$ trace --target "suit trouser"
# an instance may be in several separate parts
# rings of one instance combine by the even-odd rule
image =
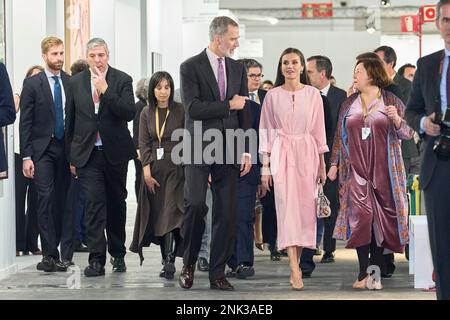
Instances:
[[[228,265],[233,269],[242,264],[248,266],[253,266],[254,258],[254,252],[253,248],[254,242],[255,205],[256,199],[257,185],[250,184],[244,180],[239,182],[239,187],[237,217],[237,229],[234,253],[228,262]]]
[[[72,176],[71,179],[70,186],[67,197],[66,208],[63,219],[61,243],[61,256],[63,260],[72,260],[74,251],[82,242],[80,232],[80,224],[82,224],[81,218],[84,217],[84,202],[80,208],[80,198],[83,195],[79,181]],[[80,210],[81,208],[82,212],[80,214]]]
[[[59,259],[60,255],[58,250],[58,246],[60,242],[62,230],[63,217],[65,209],[67,190],[69,184],[70,174],[69,166],[65,155],[64,142],[52,139],[47,149],[41,158],[35,162],[35,174],[34,181],[37,197],[37,208],[38,224],[41,235],[42,249],[44,256],[49,256]]]
[[[437,160],[431,180],[428,186],[424,189],[424,193],[428,224],[429,233],[433,262],[436,274],[437,299],[441,300],[450,300],[450,212],[449,208],[450,188],[450,161],[443,161]]]
[[[324,187],[324,193],[330,201],[330,205],[331,213],[330,217],[323,219],[324,227],[323,243],[323,247],[324,253],[332,254],[336,249],[336,241],[333,237],[333,234],[338,214],[339,207],[338,190],[338,180],[333,181],[327,180],[327,181]]]
[[[210,188],[208,188],[206,195],[206,204],[208,207],[208,211],[205,217],[205,230],[202,237],[202,242],[201,247],[199,252],[199,256],[200,258],[204,258],[209,261],[210,257],[210,246],[211,240],[212,208],[212,193]]]
[[[39,233],[36,208],[36,193],[33,181],[25,177],[24,177],[22,169],[23,165],[23,160],[19,154],[15,154],[15,197],[16,219],[16,251],[33,252],[38,250],[38,239]],[[27,208],[25,208],[25,203],[27,204]]]
[[[86,209],[85,214],[86,236],[86,240],[89,251],[89,263],[98,262],[104,266],[106,262],[106,246],[108,246],[108,251],[112,257],[119,258],[123,258],[126,253],[125,243],[126,237],[125,229],[126,219],[126,199],[127,195],[126,182],[128,166],[128,162],[118,165],[112,165],[108,163],[102,151],[94,149],[87,164],[82,168],[77,168],[77,173],[79,177],[83,192],[86,196]],[[105,237],[105,230],[106,228],[107,241]]]
[[[313,259],[315,251],[315,250],[307,248],[303,248],[301,257],[300,258],[300,263],[299,265],[302,272],[305,273],[311,274],[314,270],[316,266],[316,265]]]
[[[266,196],[260,199],[263,209],[262,224],[263,242],[268,244],[272,255],[277,249],[276,243],[277,239],[277,221],[274,194],[273,187],[270,192],[267,192]]]
[[[195,166],[189,165],[185,167],[185,213],[184,222],[181,233],[185,247],[183,258],[184,265],[194,265],[197,261],[200,248],[205,227],[205,219],[208,209],[205,203],[208,179],[210,173],[212,178],[211,189],[213,198],[212,219],[211,245],[210,252],[210,264],[209,277],[211,281],[224,277],[225,265],[233,253],[236,229],[236,194],[238,186],[238,178],[239,170],[235,166],[229,165],[220,165],[215,164],[208,166]]]

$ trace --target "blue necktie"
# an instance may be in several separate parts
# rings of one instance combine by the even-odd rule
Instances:
[[[64,133],[64,127],[63,112],[62,91],[58,76],[55,76],[51,77],[55,80],[54,89],[54,93],[55,115],[55,127],[54,136],[59,140],[63,139]]]

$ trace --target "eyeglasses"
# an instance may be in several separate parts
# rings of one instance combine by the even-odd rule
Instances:
[[[263,78],[264,76],[265,75],[261,73],[259,74],[248,74],[247,76],[252,79],[255,80],[260,79],[258,78]]]

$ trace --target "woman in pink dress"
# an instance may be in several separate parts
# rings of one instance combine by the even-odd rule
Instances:
[[[315,200],[317,196],[317,181],[325,182],[326,176],[323,154],[329,151],[326,143],[323,104],[320,92],[308,84],[304,55],[297,49],[289,48],[282,53],[279,62],[275,87],[268,92],[262,107],[260,125],[260,146],[259,151],[263,158],[262,186],[267,190],[273,185],[274,189],[277,216],[278,242],[279,249],[287,249],[291,271],[290,283],[294,290],[303,290],[303,283],[299,263],[303,247],[316,248],[316,213]]]
[[[358,255],[360,271],[357,279],[352,286],[356,289],[383,289],[381,282],[377,277],[368,276],[368,264],[380,267],[383,259],[383,247],[398,253],[402,253],[408,240],[408,229],[407,224],[408,208],[405,173],[401,150],[401,139],[411,139],[412,131],[403,118],[405,107],[400,99],[384,89],[392,83],[380,59],[361,54],[362,58],[357,61],[354,72],[354,87],[358,92],[353,94],[342,104],[330,162],[329,179],[334,181],[339,171],[339,186],[340,208],[334,232],[334,238],[347,241],[347,248],[355,248]]]

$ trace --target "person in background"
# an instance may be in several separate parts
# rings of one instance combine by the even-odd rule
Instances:
[[[148,94],[148,105],[142,110],[139,128],[139,146],[144,183],[140,189],[133,240],[130,250],[139,253],[142,264],[143,258],[142,248],[154,243],[160,245],[163,267],[159,276],[170,280],[174,278],[176,255],[181,256],[182,249],[180,245],[181,240],[180,231],[183,220],[183,200],[184,174],[182,166],[173,163],[171,156],[172,149],[179,142],[171,140],[172,133],[176,130],[184,128],[184,110],[182,105],[173,101],[174,85],[172,77],[166,72],[156,72],[149,81]]]
[[[140,116],[144,108],[148,105],[147,101],[149,84],[150,78],[143,78],[137,82],[135,94],[138,100],[135,105],[136,109],[136,114],[133,120],[133,140],[138,156],[134,161],[136,177],[135,178],[135,189],[136,201],[138,201],[138,197],[142,179],[142,165],[140,156],[139,143],[139,130]]]
[[[42,255],[42,251],[38,247],[39,228],[38,227],[36,207],[36,194],[33,180],[27,178],[23,175],[22,166],[23,161],[20,156],[19,121],[16,121],[14,125],[14,142],[15,164],[15,191],[16,225],[16,256],[21,256],[19,254],[28,255],[30,251],[33,255]],[[45,70],[42,66],[36,65],[29,68],[24,79],[26,79]],[[20,119],[20,93],[14,94],[14,100],[16,111],[16,119]]]
[[[408,203],[406,191],[406,179],[400,145],[401,139],[409,139],[413,132],[403,119],[404,105],[398,97],[384,89],[392,83],[381,60],[376,58],[367,57],[358,59],[354,71],[354,87],[357,91],[342,104],[331,156],[328,178],[332,181],[336,180],[339,172],[339,186],[340,208],[333,236],[340,240],[348,240],[346,248],[356,248],[359,264],[359,274],[352,287],[356,289],[372,289],[379,290],[383,288],[381,281],[367,275],[369,263],[381,269],[383,262],[383,248],[402,253],[408,240]]]
[[[398,74],[403,77],[412,82],[413,82],[414,77],[416,70],[416,66],[412,64],[408,63],[406,64],[405,64],[401,67],[398,70]]]
[[[86,233],[86,229],[84,221],[85,213],[85,207],[86,197],[81,188],[81,185],[78,178],[72,175],[67,199],[68,203],[67,207],[68,207],[67,213],[63,227],[65,230],[64,234],[67,235],[61,239],[61,246],[69,248],[75,252],[88,252],[85,239]],[[81,72],[90,68],[85,59],[80,59],[75,61],[70,68],[71,72],[71,76],[74,76]],[[69,222],[73,220],[73,224]]]
[[[327,127],[327,122],[326,120],[327,142],[329,150],[332,150],[341,104],[346,100],[347,96],[345,91],[334,86],[331,82],[331,78],[333,67],[330,59],[325,56],[318,55],[307,58],[307,71],[311,85],[318,89],[326,101],[324,105],[329,104],[329,109],[330,123]],[[334,253],[336,249],[336,240],[332,237],[338,213],[339,206],[338,193],[338,182],[328,180],[324,187],[324,193],[330,201],[331,215],[329,218],[322,219],[324,228],[323,243],[324,254],[321,260],[322,263],[334,263]],[[329,171],[329,161],[331,154],[326,152],[325,156],[326,170]],[[325,118],[327,118],[327,114],[325,111]]]
[[[11,124],[15,122],[16,116],[16,112],[15,112],[13,96],[11,85],[8,74],[6,68],[4,64],[0,62],[0,174],[4,174],[7,170],[8,166],[6,150],[6,146],[4,144],[4,138],[2,128]]]
[[[274,85],[272,81],[270,80],[267,80],[263,81],[261,88],[262,89],[266,91],[268,91],[273,88]]]
[[[257,195],[263,195],[260,183],[260,164],[253,165],[249,173],[239,179],[239,186],[237,212],[236,239],[234,252],[227,263],[231,270],[227,273],[227,277],[234,276],[239,279],[244,279],[254,276],[255,272],[253,267],[254,261],[254,226],[256,218],[255,204],[256,204]],[[247,73],[247,77],[250,103],[250,108],[252,115],[252,128],[258,133],[260,117],[261,105],[267,91],[260,89],[261,83],[263,76],[262,71],[263,67],[259,62],[253,59],[243,59],[237,61],[243,64]]]

